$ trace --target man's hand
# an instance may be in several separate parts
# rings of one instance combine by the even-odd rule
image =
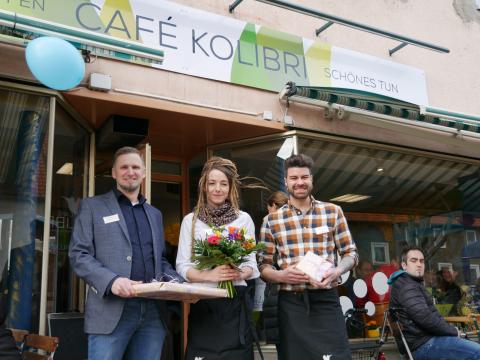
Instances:
[[[135,294],[134,290],[132,286],[132,285],[142,283],[141,281],[134,281],[127,278],[119,277],[119,278],[115,279],[113,283],[111,288],[111,292],[115,295],[120,297],[127,298],[133,297]]]
[[[315,280],[310,278],[310,283],[316,288],[324,289],[332,287],[331,286],[332,282],[337,280],[341,275],[341,269],[337,267],[335,267],[327,270],[321,282],[319,282]]]
[[[293,284],[303,284],[309,281],[309,277],[302,271],[297,269],[295,266],[290,266],[286,268],[286,269],[278,271],[278,282],[282,283]]]

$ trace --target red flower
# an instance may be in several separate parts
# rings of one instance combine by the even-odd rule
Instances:
[[[212,234],[214,235],[210,235],[207,240],[210,245],[219,245],[221,239],[218,235]]]

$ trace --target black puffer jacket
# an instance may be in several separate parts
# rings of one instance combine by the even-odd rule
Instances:
[[[267,344],[278,344],[279,342],[278,313],[277,315],[278,305],[278,289],[279,285],[274,283],[267,283],[266,286],[264,295],[263,312],[264,321],[265,339]]]
[[[411,351],[415,351],[420,346],[435,336],[457,336],[458,333],[456,328],[445,321],[436,308],[433,303],[432,298],[426,291],[421,279],[410,276],[408,273],[404,273],[390,281],[393,281],[390,299],[390,308],[397,309],[397,314],[402,325],[404,334]]]

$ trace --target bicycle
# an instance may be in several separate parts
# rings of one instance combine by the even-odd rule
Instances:
[[[386,356],[381,350],[381,348],[386,341],[388,336],[387,317],[385,313],[382,323],[380,334],[380,338],[377,340],[365,340],[362,342],[350,344],[350,349],[352,357],[352,360],[387,360]],[[344,315],[346,322],[346,326],[352,326],[363,331],[366,327],[363,321],[356,318],[356,315],[365,314],[367,309],[353,308],[348,310]]]

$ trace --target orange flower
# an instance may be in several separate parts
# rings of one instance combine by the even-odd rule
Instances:
[[[242,244],[244,248],[244,249],[249,250],[255,247],[255,244],[251,241],[247,241]]]

